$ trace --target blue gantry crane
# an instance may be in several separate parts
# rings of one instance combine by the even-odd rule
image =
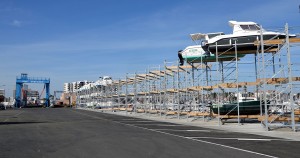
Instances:
[[[50,106],[50,102],[49,98],[50,92],[50,78],[32,77],[28,77],[28,74],[24,73],[21,73],[21,76],[17,76],[16,79],[16,94],[15,99],[16,101],[14,106],[18,108],[23,106],[27,104],[22,104],[22,92],[23,84],[26,83],[41,83],[45,84],[46,91],[45,92],[45,97],[46,101],[45,102],[45,106],[48,107]]]

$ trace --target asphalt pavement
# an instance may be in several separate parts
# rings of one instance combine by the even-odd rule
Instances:
[[[245,158],[250,157],[299,157],[298,149],[300,145],[299,141],[288,139],[227,131],[193,126],[126,116],[97,112],[66,108],[32,108],[28,109],[17,109],[0,111],[0,158],[21,157],[28,157],[32,158],[51,157],[69,157],[88,158],[92,157],[115,158],[144,158],[151,157],[160,158],[187,157],[191,158],[196,157],[241,157]]]

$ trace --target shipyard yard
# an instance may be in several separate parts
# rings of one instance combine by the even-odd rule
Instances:
[[[67,108],[32,108],[28,109],[6,110],[0,116],[0,140],[1,150],[0,157],[106,157],[126,157],[130,158],[147,157],[253,157],[300,157],[296,149],[300,146],[299,134],[289,138],[275,137],[271,133],[267,136],[248,134],[244,132],[234,132],[235,125],[228,125],[232,126],[232,130],[213,129],[205,127],[194,126],[184,122],[178,123],[161,120],[148,119],[150,116],[138,117],[133,117],[129,114],[115,114]],[[289,132],[284,131],[281,135],[289,135]]]
[[[295,158],[300,157],[300,85],[300,5],[298,1],[292,0],[288,2],[277,0],[271,2],[254,0],[245,5],[241,3],[186,1],[175,0],[169,1],[92,1],[87,2],[78,0],[55,2],[37,1],[1,0],[0,5],[0,134],[0,158],[12,158],[16,157],[33,158],[88,158],[93,157],[116,158],[185,158],[202,157],[247,158],[266,157],[273,158],[282,157]]]

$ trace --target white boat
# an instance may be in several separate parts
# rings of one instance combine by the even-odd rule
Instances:
[[[253,42],[260,40],[261,32],[263,36],[263,40],[282,39],[286,38],[286,35],[284,33],[278,32],[267,31],[261,28],[257,23],[253,22],[245,22],[229,21],[229,25],[233,28],[233,34],[224,34],[223,32],[211,33],[204,34],[200,33],[190,34],[191,38],[195,41],[200,40],[203,49],[212,53],[230,51],[235,51],[235,42],[238,51],[244,51],[253,52],[257,51],[257,46]],[[273,47],[276,49],[281,46],[275,45],[264,45],[265,51],[274,51]],[[296,35],[289,34],[289,38],[296,37]]]

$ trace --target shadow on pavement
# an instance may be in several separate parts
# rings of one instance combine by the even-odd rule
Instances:
[[[0,125],[10,125],[23,124],[30,124],[43,123],[47,123],[45,122],[0,122]]]

